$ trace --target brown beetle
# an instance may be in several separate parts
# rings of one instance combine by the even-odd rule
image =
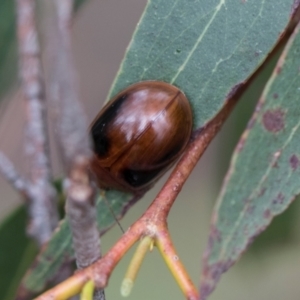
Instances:
[[[169,169],[182,153],[190,138],[192,127],[192,113],[189,102],[183,93],[177,88],[167,83],[155,81],[144,81],[132,85],[121,92],[106,104],[91,124],[91,134],[94,145],[94,156],[91,167],[101,188],[111,188],[125,191],[136,192],[148,189]]]

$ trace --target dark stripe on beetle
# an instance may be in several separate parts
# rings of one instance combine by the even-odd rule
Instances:
[[[108,152],[110,146],[110,142],[107,136],[107,131],[108,125],[114,118],[118,113],[122,105],[127,98],[129,96],[126,94],[120,97],[111,104],[108,103],[108,107],[102,115],[95,123],[92,127],[91,129],[91,133],[94,147],[93,148],[98,157],[105,156]]]

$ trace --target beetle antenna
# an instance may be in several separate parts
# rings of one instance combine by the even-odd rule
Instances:
[[[107,206],[110,211],[111,214],[115,220],[118,226],[124,235],[125,231],[122,226],[114,212],[110,204],[105,195],[105,192],[103,191],[101,191],[101,195],[103,198]]]

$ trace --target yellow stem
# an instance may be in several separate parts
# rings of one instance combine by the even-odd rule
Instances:
[[[186,299],[195,300],[199,299],[198,292],[196,288],[193,284],[184,266],[181,262],[177,254],[173,245],[167,229],[162,232],[159,232],[156,237],[155,244],[159,250],[164,260],[180,288],[186,297]]]
[[[147,252],[152,248],[153,248],[153,240],[151,237],[147,236],[142,239],[135,252],[129,265],[123,281],[121,287],[121,295],[125,297],[129,296],[129,295],[131,291],[138,272],[141,266],[143,260]]]
[[[94,287],[94,282],[90,280],[90,281],[87,282],[84,286],[81,293],[80,300],[92,300],[93,298],[94,291],[95,285]]]

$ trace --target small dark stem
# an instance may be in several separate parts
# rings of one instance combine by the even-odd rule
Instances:
[[[50,182],[51,180],[50,163],[48,151],[48,139],[46,125],[46,109],[44,85],[42,74],[42,69],[40,59],[40,50],[38,42],[38,37],[35,20],[35,0],[16,0],[17,14],[17,34],[19,46],[19,70],[22,83],[25,101],[26,116],[25,135],[25,147],[26,153],[29,159],[31,179],[30,195],[30,204],[29,208],[31,219],[31,223],[28,231],[38,242],[41,245],[48,241],[58,221],[55,198],[55,191]]]

